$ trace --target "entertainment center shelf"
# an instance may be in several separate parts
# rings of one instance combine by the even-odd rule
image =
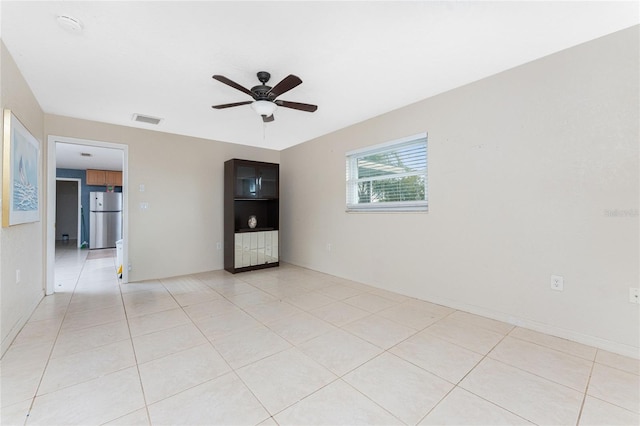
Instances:
[[[250,228],[246,228],[244,229],[240,229],[236,230],[236,233],[257,232],[260,231],[271,231],[275,229],[271,228],[256,228],[252,229]]]
[[[235,273],[264,268],[279,266],[279,164],[237,159],[231,159],[224,163],[224,268],[231,273]]]

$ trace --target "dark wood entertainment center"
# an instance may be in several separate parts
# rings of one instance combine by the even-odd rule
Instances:
[[[264,268],[279,266],[279,164],[237,159],[231,159],[224,163],[224,268],[231,273],[235,273]]]

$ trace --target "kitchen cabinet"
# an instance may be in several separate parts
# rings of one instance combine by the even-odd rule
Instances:
[[[86,181],[87,185],[106,185],[106,170],[96,170],[86,169]]]
[[[102,186],[122,186],[122,172],[120,171],[101,170],[91,169],[86,169],[86,181],[87,185]]]
[[[107,186],[122,186],[122,172],[118,171],[105,171],[106,183]]]
[[[233,159],[226,162],[224,166],[224,264],[225,270],[234,273],[269,267],[279,266],[279,164]]]

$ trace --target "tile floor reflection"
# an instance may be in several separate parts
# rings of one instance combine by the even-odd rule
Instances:
[[[247,425],[422,424],[497,424],[636,425],[640,423],[639,361],[626,357],[314,271],[285,264],[277,268],[234,275],[219,271],[121,285],[115,275],[115,250],[93,255],[70,244],[56,247],[56,295],[44,298],[1,361],[2,425],[121,424]]]

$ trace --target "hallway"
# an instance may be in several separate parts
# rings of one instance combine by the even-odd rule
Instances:
[[[56,241],[55,254],[55,292],[72,294],[81,277],[84,278],[90,274],[92,278],[99,277],[108,280],[116,277],[111,268],[115,268],[116,254],[115,249],[106,249],[90,251],[89,249],[78,249],[76,240],[71,240],[67,241]],[[85,265],[85,260],[92,260],[89,264]],[[85,266],[87,266],[87,270],[83,275],[82,273]],[[93,274],[99,270],[102,270],[97,274]]]

